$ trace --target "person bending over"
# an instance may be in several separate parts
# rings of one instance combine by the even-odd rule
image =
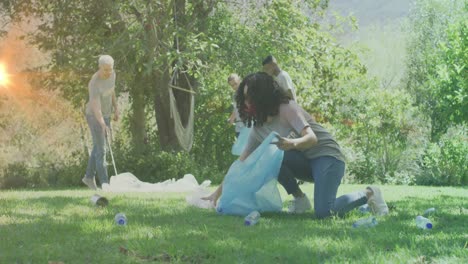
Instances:
[[[286,94],[284,90],[267,74],[262,72],[249,75],[242,80],[236,95],[236,101],[240,116],[244,124],[252,128],[247,145],[239,159],[243,162],[272,131],[278,134],[276,145],[285,152],[277,180],[294,199],[287,210],[291,213],[302,213],[310,209],[311,205],[307,195],[303,193],[298,184],[297,179],[309,182],[314,182],[314,203],[315,215],[319,218],[325,218],[334,215],[342,216],[357,207],[367,203],[375,215],[384,215],[388,213],[388,208],[378,187],[370,186],[362,190],[336,197],[338,189],[345,172],[345,159],[340,147],[330,133],[313,119],[308,113]],[[221,184],[216,191],[203,199],[210,200],[215,204],[223,192]],[[291,138],[286,137],[289,135],[296,135]]]
[[[97,173],[101,185],[110,183],[105,165],[105,149],[106,139],[110,130],[110,118],[114,110],[114,120],[117,121],[119,117],[115,92],[115,83],[116,75],[113,68],[114,64],[113,58],[108,55],[101,55],[98,60],[99,68],[97,72],[92,77],[88,86],[89,96],[89,100],[86,106],[86,119],[91,133],[93,144],[93,148],[89,158],[85,176],[82,178],[82,182],[92,189],[97,189],[95,176]]]

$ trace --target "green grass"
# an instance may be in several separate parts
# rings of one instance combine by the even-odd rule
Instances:
[[[184,194],[164,194],[160,193],[140,194],[122,194],[104,193],[111,203],[105,209],[91,206],[89,199],[95,192],[84,190],[39,191],[4,191],[0,193],[0,263],[47,263],[51,261],[67,263],[143,263],[147,262],[194,263],[468,263],[468,188],[450,188],[395,186],[383,186],[382,190],[392,209],[390,215],[379,219],[376,227],[368,229],[355,229],[351,227],[352,223],[363,216],[357,211],[342,219],[316,220],[311,213],[296,216],[279,213],[263,214],[259,223],[251,227],[243,226],[243,217],[221,216],[212,211],[187,206]],[[437,212],[432,218],[434,229],[428,232],[415,228],[414,217],[430,207],[437,207]],[[117,212],[124,212],[128,219],[128,226],[115,226],[113,219]],[[365,185],[342,185],[339,191],[343,193],[361,189]],[[313,185],[303,185],[308,194],[312,193]]]

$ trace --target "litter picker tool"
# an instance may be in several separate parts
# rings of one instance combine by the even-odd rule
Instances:
[[[118,174],[116,169],[115,160],[114,160],[112,148],[109,140],[109,133],[106,133],[106,139],[108,146],[110,152],[113,165],[115,173],[116,176]]]

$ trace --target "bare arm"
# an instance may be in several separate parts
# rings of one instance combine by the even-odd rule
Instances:
[[[222,187],[223,181],[215,191],[210,195],[206,197],[203,197],[202,200],[207,200],[212,201],[215,206],[216,206],[218,200],[222,193],[223,188]],[[250,154],[251,153],[246,147],[239,158],[240,161],[244,161]]]
[[[299,138],[292,139],[280,137],[278,137],[278,143],[276,143],[278,147],[279,148],[283,150],[293,150],[291,149],[303,150],[307,149],[315,145],[318,141],[316,136],[312,129],[308,126],[306,126],[301,132],[301,137]]]
[[[240,161],[244,161],[251,153],[251,152],[246,150],[245,148],[244,150],[240,156],[239,159]]]
[[[232,111],[232,112],[228,120],[229,123],[233,124],[235,121],[235,111]]]
[[[202,200],[208,200],[210,201],[216,206],[218,200],[222,193],[223,188],[222,187],[224,180],[223,181],[214,192],[210,195],[206,197],[203,197]],[[250,154],[250,152],[245,149],[244,150],[239,158],[240,161],[244,161]]]
[[[204,200],[211,201],[215,207],[217,204],[217,202],[222,193],[222,184],[224,183],[221,183],[215,191],[210,195],[206,197],[203,197],[200,199]]]

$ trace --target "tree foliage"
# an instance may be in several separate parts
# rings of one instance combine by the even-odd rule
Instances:
[[[434,142],[452,125],[465,123],[468,118],[468,90],[467,85],[468,81],[467,74],[467,24],[466,16],[468,9],[468,2],[464,0],[420,0],[415,2],[409,18],[408,33],[410,37],[408,43],[407,90],[416,98],[416,102],[431,120],[431,137]]]
[[[205,38],[205,17],[211,12],[216,1],[187,1],[183,0],[149,1],[116,1],[112,0],[96,1],[85,0],[77,1],[13,0],[2,2],[14,22],[34,18],[40,20],[37,32],[30,36],[32,42],[43,50],[51,54],[51,61],[48,70],[54,73],[44,80],[44,85],[51,88],[60,88],[66,98],[74,102],[75,106],[82,106],[86,100],[87,84],[96,67],[98,54],[111,54],[116,60],[119,92],[127,91],[131,94],[130,128],[135,149],[141,149],[146,141],[148,128],[146,121],[146,107],[154,111],[159,135],[160,145],[167,149],[179,149],[169,109],[168,85],[175,70],[184,71],[189,77],[188,81],[192,86],[196,86],[194,76],[203,63],[200,58],[209,46],[209,40]],[[190,96],[183,92],[174,91],[178,107],[183,120],[187,120]],[[201,18],[191,20],[190,17]]]
[[[423,169],[416,179],[416,183],[426,185],[439,185],[462,186],[466,186],[468,183],[468,130],[466,126],[457,126],[455,127],[450,127],[444,135],[442,135],[439,141],[435,143],[430,143],[427,148],[422,159]]]
[[[334,134],[347,156],[348,178],[355,182],[454,184],[465,177],[452,177],[450,181],[436,181],[443,176],[438,166],[457,173],[456,166],[465,159],[454,159],[456,155],[464,153],[463,134],[454,142],[443,136],[444,142],[429,144],[427,131],[432,128],[433,139],[454,123],[466,122],[466,22],[448,14],[453,6],[440,4],[442,0],[418,1],[408,25],[414,29],[408,47],[408,72],[404,91],[394,84],[391,90],[381,86],[382,80],[368,76],[368,70],[355,53],[339,44],[323,25],[328,1],[313,0],[233,1],[171,0],[156,1],[90,0],[68,1],[24,0],[8,0],[0,2],[3,11],[14,22],[32,19],[39,21],[37,31],[29,36],[29,40],[51,56],[50,64],[41,70],[48,73],[38,87],[57,90],[79,110],[87,99],[87,83],[97,67],[97,59],[100,54],[111,54],[116,60],[118,94],[128,96],[129,110],[121,123],[122,129],[114,141],[114,153],[120,170],[133,172],[140,180],[153,182],[178,177],[190,172],[198,178],[209,178],[218,184],[235,157],[230,152],[234,137],[234,128],[224,122],[231,112],[232,89],[227,85],[227,76],[234,71],[242,75],[261,70],[261,60],[271,53],[277,58],[282,69],[289,72],[296,86],[299,103]],[[190,153],[176,152],[179,148],[169,107],[169,83],[175,72],[183,74],[180,87],[193,86],[196,93],[194,145]],[[28,181],[7,180],[11,186],[23,185],[32,180],[41,183],[37,172],[30,172],[21,164],[13,164],[7,168],[8,173],[28,173]],[[190,93],[173,90],[184,124],[188,119]],[[60,182],[57,176],[66,172],[49,172],[50,183]],[[82,164],[70,166],[70,174],[76,174]],[[451,145],[449,152],[440,151],[444,145]],[[429,172],[434,176],[426,177],[421,172]],[[442,162],[448,156],[452,162]]]

